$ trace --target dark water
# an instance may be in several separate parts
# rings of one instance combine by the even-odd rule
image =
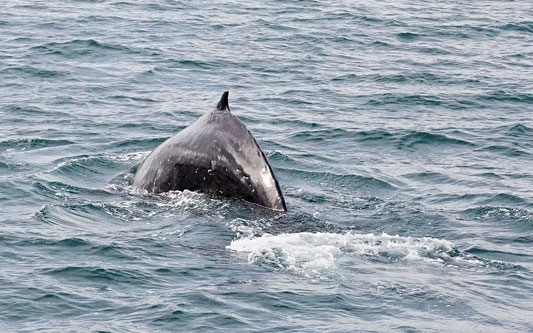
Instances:
[[[533,330],[533,8],[531,1],[451,1],[442,2],[270,1],[243,2],[180,1],[8,1],[0,3],[0,327],[2,331],[89,331],[134,332],[209,330],[244,331],[364,331],[433,332],[448,331],[520,332]],[[129,185],[136,167],[147,153],[212,107],[224,89],[230,89],[232,111],[249,127],[269,158],[285,194],[289,212],[285,214],[267,212],[238,201],[216,199],[187,191],[154,196],[137,192]]]

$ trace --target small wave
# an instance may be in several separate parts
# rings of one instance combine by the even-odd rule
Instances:
[[[415,40],[419,38],[419,35],[415,33],[404,32],[406,33],[401,33],[397,34],[397,36],[400,40],[409,41]]]
[[[114,95],[109,97],[110,99],[121,100],[126,100],[134,102],[149,103],[154,103],[158,101],[150,98],[144,98],[135,96],[121,95]]]
[[[377,40],[373,42],[372,41],[371,46],[375,47],[379,47],[390,48],[392,47],[392,45],[386,42],[378,40]]]
[[[531,255],[519,252],[514,252],[508,249],[501,250],[497,248],[486,248],[478,246],[473,246],[465,250],[465,252],[473,255],[480,256],[487,258],[499,260],[504,260],[508,262],[498,261],[491,261],[489,265],[497,269],[504,269],[509,268],[518,270],[522,270],[520,265],[509,263],[509,261],[514,262],[527,262]]]
[[[268,152],[266,153],[269,161],[273,162],[278,166],[282,163],[286,163],[286,165],[294,165],[298,163],[299,162],[295,159],[286,154],[284,154],[278,151],[271,151],[273,152]]]
[[[27,115],[32,116],[44,114],[48,114],[50,113],[40,108],[32,106],[20,106],[11,104],[4,107],[0,110],[4,111],[9,114],[18,115]]]
[[[125,140],[115,143],[115,147],[125,148],[123,147],[147,148],[154,148],[160,144],[168,139],[168,137],[162,137],[158,138],[138,139],[133,139]]]
[[[60,189],[59,188],[53,189],[50,187],[38,181],[32,183],[32,187],[33,187],[35,192],[39,193],[42,196],[44,196],[50,199],[58,199],[65,198],[67,193],[66,189],[70,187],[71,186],[67,186]],[[68,192],[70,193],[73,189],[69,189]]]
[[[517,31],[522,32],[533,33],[533,22],[520,22],[518,23],[511,23],[498,27],[499,29],[509,31]]]
[[[484,151],[492,153],[498,153],[506,156],[513,157],[527,156],[531,155],[527,152],[514,147],[508,147],[500,145],[491,145],[478,150],[480,151]]]
[[[144,159],[151,151],[141,151],[137,152],[134,152],[116,155],[109,155],[108,157],[111,159],[122,161],[139,161]]]
[[[44,206],[34,215],[36,219],[50,225],[60,225],[62,228],[67,227],[78,228],[83,225],[89,225],[93,224],[95,218],[94,213],[97,213],[99,209],[92,204],[84,205],[84,207],[68,205],[60,205],[48,204]]]
[[[494,102],[503,102],[520,103],[533,104],[533,93],[527,93],[511,92],[500,90],[487,94],[478,96],[477,99],[481,101]]]
[[[420,47],[417,47],[416,50],[421,51],[419,52],[433,55],[448,55],[452,54],[451,52],[446,50],[442,48],[434,47],[429,47],[424,46]]]
[[[31,138],[27,138],[25,139],[13,139],[5,141],[0,141],[0,151],[9,149],[20,150],[24,151],[31,150],[53,147],[68,145],[74,144],[74,142],[67,140],[55,140],[51,139]]]
[[[34,215],[37,220],[52,225],[59,225],[63,227],[80,228],[84,229],[89,228],[98,228],[98,221],[109,221],[110,218],[118,222],[124,222],[128,223],[145,219],[151,215],[149,209],[139,209],[144,204],[133,201],[101,202],[94,201],[74,204],[69,203],[55,204],[48,204],[44,206]]]
[[[432,145],[442,144],[451,145],[470,146],[474,146],[476,145],[468,141],[463,140],[454,138],[441,134],[430,133],[426,132],[414,131],[410,131],[402,137],[399,141],[401,147],[413,148],[414,146],[423,144]]]
[[[168,59],[164,62],[171,64],[170,68],[177,68],[198,69],[209,69],[215,66],[212,65],[212,64],[204,62],[198,60],[182,59],[177,60],[175,59]]]
[[[516,136],[525,135],[529,136],[533,135],[533,128],[531,128],[523,124],[518,123],[512,126],[507,130],[507,134],[511,136]]]
[[[114,161],[101,156],[90,156],[82,155],[74,158],[70,158],[61,161],[53,168],[52,172],[65,175],[79,177],[83,177],[92,174],[99,174],[114,167]]]
[[[408,95],[404,96],[400,95],[385,94],[383,95],[377,96],[369,100],[366,104],[373,105],[410,105],[435,106],[441,105],[443,102],[440,98],[436,96],[412,95]]]
[[[20,67],[11,67],[0,70],[0,74],[8,74],[12,73],[16,75],[20,73],[42,78],[47,78],[62,77],[67,75],[67,72],[52,70],[45,69],[28,66],[24,66]]]
[[[346,44],[350,44],[355,42],[354,40],[348,37],[344,36],[338,36],[333,38],[332,38],[335,43]]]
[[[28,163],[22,162],[24,163],[19,163],[11,161],[4,161],[0,160],[0,169],[9,170],[7,171],[13,172],[17,172],[25,170],[31,170],[31,168]]]
[[[403,177],[404,177],[415,180],[440,184],[447,184],[451,183],[455,181],[455,179],[441,173],[435,172],[426,171],[424,172],[415,173],[411,173],[403,175]]]
[[[335,130],[305,131],[298,133],[298,137],[313,141],[320,141],[332,138],[344,137],[353,139],[361,143],[371,144],[389,145],[394,146],[399,149],[408,148],[413,148],[418,145],[444,145],[475,146],[474,143],[442,134],[419,131],[408,130],[396,131],[392,132],[382,129],[377,129],[366,131],[351,131],[340,129]]]
[[[486,178],[496,179],[500,180],[505,178],[504,177],[496,173],[492,172],[484,172],[486,173],[473,174],[473,176],[481,177]]]
[[[393,134],[385,130],[377,129],[373,130],[367,131],[361,131],[356,133],[356,138],[357,138],[359,142],[370,142],[377,141],[390,140],[395,137],[395,134]]]
[[[69,58],[73,58],[83,56],[91,56],[106,52],[121,51],[131,51],[131,49],[122,45],[116,45],[100,42],[93,39],[89,39],[85,40],[81,39],[76,39],[71,41],[61,42],[52,42],[32,47],[32,50],[39,51],[48,54],[60,55]]]
[[[374,74],[369,77],[372,81],[383,82],[393,82],[397,83],[404,82],[422,82],[433,83],[442,82],[445,80],[439,76],[432,73],[427,72],[415,73],[397,74]]]
[[[80,238],[73,237],[73,238],[58,239],[36,238],[23,238],[17,241],[12,243],[12,245],[17,246],[27,247],[32,246],[41,246],[57,248],[57,247],[64,248],[90,248],[91,244],[87,241]]]
[[[153,277],[147,273],[143,273],[138,270],[133,270],[113,268],[106,268],[90,266],[69,266],[67,267],[63,267],[42,269],[43,274],[71,279],[84,279],[94,281],[126,283],[137,284],[148,281]]]
[[[110,203],[104,204],[106,213],[125,220],[129,219],[132,220],[147,219],[154,216],[163,217],[172,217],[190,214],[211,215],[222,216],[227,208],[232,206],[231,199],[215,197],[207,194],[187,190],[181,191],[170,191],[157,194],[150,193],[147,191],[134,186],[129,182],[120,181],[120,182],[107,185],[109,189],[115,191],[128,195],[135,202]],[[245,209],[244,205],[236,205],[235,208],[241,211]],[[240,199],[234,202],[241,203]],[[137,200],[141,197],[142,201]]]
[[[278,269],[287,270],[296,274],[306,276],[322,276],[337,268],[337,261],[342,256],[354,256],[369,260],[381,262],[412,261],[421,261],[448,266],[467,267],[487,266],[485,261],[458,251],[453,243],[449,241],[427,237],[422,238],[393,236],[384,233],[380,235],[368,234],[358,234],[351,232],[341,234],[321,232],[316,233],[303,232],[275,235],[265,234],[260,237],[248,237],[233,240],[227,248],[234,251],[248,253],[248,262]]]
[[[314,142],[327,140],[334,139],[340,137],[345,137],[349,135],[349,132],[343,129],[339,128],[332,129],[308,130],[301,131],[292,135],[295,140],[299,140],[307,142]]]
[[[63,168],[69,166],[71,166],[80,162],[85,161],[91,158],[90,156],[86,155],[78,155],[80,156],[73,157],[63,158],[54,162],[58,163],[57,164],[53,169],[53,171],[62,169]]]
[[[377,189],[394,190],[395,186],[385,181],[376,178],[350,174],[341,175],[329,172],[320,172],[278,168],[282,172],[297,176],[323,184],[324,183],[328,184],[329,186],[342,187],[353,189],[361,189],[368,188]]]
[[[139,151],[141,152],[136,152],[113,155],[105,154],[107,155],[95,155],[91,156],[87,155],[81,155],[64,158],[55,161],[56,165],[52,171],[68,172],[71,169],[78,169],[78,168],[94,170],[95,167],[110,167],[116,161],[120,162],[139,161],[145,157],[151,152],[145,151]]]
[[[265,97],[264,99],[263,97],[263,102],[272,103],[278,103],[296,105],[312,105],[314,104],[310,101],[304,98],[281,98],[269,97]]]
[[[76,194],[88,194],[96,196],[102,198],[109,195],[110,193],[104,190],[100,189],[93,189],[75,186],[70,184],[62,183],[64,182],[52,181],[43,183],[36,181],[32,183],[33,188],[40,194],[46,196],[50,198],[65,198],[69,195]]]
[[[533,230],[533,212],[520,208],[500,206],[480,206],[482,207],[471,208],[466,210],[461,213],[461,217],[464,219],[471,219],[485,223],[505,225],[512,228],[516,228],[524,232]]]
[[[260,26],[262,26],[271,29],[275,31],[298,31],[298,29],[294,27],[292,27],[278,23],[275,23],[259,18],[254,23]]]
[[[507,205],[513,206],[514,205],[519,205],[528,204],[528,201],[525,199],[515,195],[506,193],[499,193],[486,200],[484,203],[488,205],[490,204]]]

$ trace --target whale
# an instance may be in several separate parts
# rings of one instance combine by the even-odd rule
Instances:
[[[217,196],[241,199],[276,211],[288,211],[281,189],[267,158],[246,126],[229,109],[229,91],[225,91],[214,108],[204,114],[194,122],[161,144],[147,156],[137,170],[133,180],[133,186],[152,193],[189,190]]]

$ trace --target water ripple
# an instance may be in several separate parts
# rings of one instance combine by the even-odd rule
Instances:
[[[0,250],[1,260],[0,331],[77,331],[136,332],[213,330],[228,331],[352,331],[357,326],[369,331],[478,331],[519,332],[531,330],[533,214],[533,123],[531,113],[533,82],[531,1],[440,2],[327,2],[318,0],[258,2],[114,1],[75,0],[36,2],[10,1],[3,4],[0,19]],[[287,213],[270,212],[250,204],[187,191],[177,191],[155,195],[141,191],[130,184],[136,169],[149,152],[211,108],[223,90],[231,90],[232,110],[245,124],[266,153],[282,188],[289,209]]]

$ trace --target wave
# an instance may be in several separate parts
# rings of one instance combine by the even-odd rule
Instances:
[[[404,105],[413,105],[434,106],[438,106],[444,103],[438,96],[430,95],[402,95],[384,94],[382,95],[376,96],[370,99],[366,104],[371,105],[379,106],[384,105],[395,105],[399,104]]]
[[[391,146],[401,149],[406,148],[414,148],[418,145],[438,145],[474,147],[476,144],[466,140],[453,137],[449,135],[413,130],[389,131],[382,129],[378,129],[361,131],[336,128],[325,128],[317,130],[305,130],[297,132],[290,137],[294,139],[306,142],[328,142],[333,141],[338,144],[344,144],[343,138],[354,140],[361,143],[376,143],[380,144],[387,143]]]
[[[31,50],[40,52],[46,54],[59,55],[68,58],[74,58],[78,57],[99,55],[105,53],[121,51],[132,52],[131,48],[118,44],[113,44],[100,42],[93,39],[76,39],[71,41],[61,42],[51,42],[32,47]]]
[[[157,138],[137,139],[130,139],[121,141],[114,144],[114,147],[125,148],[125,147],[144,148],[148,148],[152,149],[154,148],[168,139],[168,137],[161,137]]]
[[[520,236],[523,236],[523,232],[525,232],[533,230],[533,212],[522,208],[503,206],[491,206],[490,205],[467,209],[460,213],[463,219],[469,219],[495,225],[503,225],[507,227],[521,231]],[[503,200],[501,195],[497,195],[492,199],[501,203],[499,199]],[[515,198],[508,198],[513,202]]]
[[[425,182],[429,182],[439,184],[447,184],[455,182],[456,180],[444,174],[437,172],[426,171],[422,172],[405,174],[402,176],[411,179]]]
[[[70,185],[59,182],[49,182],[44,184],[40,182],[34,182],[33,187],[36,192],[53,202],[46,204],[33,215],[35,219],[48,225],[63,228],[90,230],[99,228],[99,221],[113,221],[116,227],[120,228],[125,223],[129,224],[139,221],[149,221],[155,218],[158,222],[170,217],[174,222],[177,218],[181,220],[192,214],[222,218],[227,213],[231,214],[253,212],[254,207],[236,200],[224,200],[204,194],[190,191],[174,191],[157,194],[152,194],[138,189],[130,185],[110,184],[106,190],[100,189],[89,189]],[[121,195],[117,199],[116,194]]]
[[[110,154],[90,155],[84,155],[72,156],[59,159],[53,162],[57,165],[51,170],[54,172],[75,175],[91,173],[96,173],[120,166],[121,162],[140,161],[146,157],[149,153],[148,151],[140,151],[138,152],[126,153],[114,155]]]
[[[25,248],[36,246],[40,249],[45,248],[57,251],[67,251],[72,252],[77,251],[86,255],[92,255],[100,257],[109,257],[115,259],[126,259],[128,260],[135,259],[135,256],[127,253],[128,249],[120,245],[114,243],[108,244],[95,243],[88,240],[76,237],[73,237],[61,239],[53,239],[37,237],[19,237],[21,238],[9,241],[9,246],[19,246]]]
[[[248,262],[271,268],[286,270],[295,274],[308,277],[327,276],[334,270],[338,269],[338,260],[344,256],[354,256],[365,260],[376,261],[381,263],[421,261],[439,265],[471,268],[472,267],[493,267],[493,263],[475,257],[459,251],[452,242],[435,238],[425,237],[420,238],[410,237],[392,236],[384,233],[380,235],[368,234],[359,234],[348,232],[342,234],[322,232],[312,233],[306,232],[275,235],[265,234],[259,237],[247,237],[233,240],[227,248],[234,251],[248,253]]]
[[[40,271],[44,274],[62,278],[67,278],[70,280],[74,279],[77,280],[81,279],[95,281],[119,283],[126,283],[136,285],[150,282],[156,277],[139,270],[130,269],[106,268],[94,266],[67,266],[65,267],[51,268],[41,269]]]
[[[523,150],[513,147],[508,147],[501,145],[489,145],[491,146],[484,147],[476,151],[483,151],[491,153],[497,153],[510,157],[526,157],[531,155],[531,154]]]
[[[443,77],[432,73],[426,72],[414,72],[416,73],[400,74],[375,74],[369,77],[370,81],[385,82],[396,82],[400,83],[409,82],[420,82],[437,83],[441,83],[445,81]]]
[[[397,188],[386,181],[375,178],[351,174],[337,174],[330,172],[307,171],[292,169],[276,168],[282,172],[294,176],[319,183],[326,183],[330,186],[341,187],[353,189],[368,188],[390,190],[394,190]]]
[[[533,104],[533,93],[512,92],[508,92],[503,90],[499,90],[486,94],[477,96],[477,100],[485,102],[503,102],[520,103]]]
[[[107,197],[112,193],[102,189],[94,189],[77,186],[72,185],[57,181],[42,182],[40,181],[33,181],[32,186],[37,193],[50,199],[66,199],[73,195],[88,195],[97,197],[101,199]]]
[[[509,31],[516,31],[529,33],[533,33],[533,22],[529,22],[525,21],[524,22],[510,23],[497,27],[502,30]]]
[[[487,205],[491,204],[508,205],[513,206],[520,205],[520,206],[529,204],[528,200],[513,194],[505,193],[500,193],[490,197],[490,198],[484,201],[484,204],[488,204]]]
[[[121,95],[113,95],[108,97],[109,99],[120,100],[125,100],[133,102],[148,103],[153,103],[157,102],[156,100],[149,98],[144,98],[135,96]]]
[[[197,60],[182,59],[178,60],[174,59],[167,59],[164,63],[170,64],[170,68],[176,68],[197,69],[210,69],[214,67],[214,65],[213,64]],[[156,67],[157,70],[160,67]]]
[[[29,116],[42,115],[49,115],[52,113],[47,111],[46,111],[38,107],[32,106],[23,106],[23,107],[16,105],[11,104],[6,106],[2,107],[2,111],[3,111],[9,114],[20,116],[25,115]]]
[[[106,190],[100,190],[102,186],[106,186],[125,187],[130,183],[133,175],[141,160],[150,153],[146,151],[116,154],[81,155],[65,157],[54,161],[55,166],[48,172],[52,175],[51,182],[44,182],[49,185],[42,184],[38,181],[33,185],[40,188],[47,187],[51,184],[54,188],[44,191],[44,194],[51,191],[57,196],[63,196],[66,192],[68,195],[72,191],[92,195],[99,191],[106,193]],[[65,179],[70,179],[70,184],[64,183]],[[45,179],[50,181],[50,175]],[[105,177],[109,177],[106,183]],[[129,168],[124,171],[124,167]],[[58,186],[53,186],[57,182]],[[93,185],[97,185],[95,189]],[[55,177],[60,177],[59,180]]]
[[[113,214],[107,214],[106,209],[113,204],[103,203],[85,203],[83,204],[62,204],[58,205],[52,204],[48,204],[44,206],[35,214],[35,218],[40,221],[50,225],[58,225],[62,228],[68,227],[78,229],[85,229],[90,226],[98,227],[98,221],[104,221],[109,220],[110,217],[114,217]],[[132,220],[131,215],[126,212],[122,215],[125,220]]]
[[[271,163],[273,162],[278,166],[282,164],[289,165],[294,165],[300,163],[294,158],[293,158],[286,154],[284,154],[278,151],[274,151],[270,152],[265,152],[268,158],[268,159]]]
[[[45,69],[29,66],[22,66],[18,67],[10,67],[0,70],[0,74],[12,74],[16,75],[23,74],[29,74],[27,75],[43,78],[54,78],[67,76],[68,72],[62,71]]]
[[[328,128],[330,129],[308,130],[304,130],[296,133],[291,136],[293,139],[301,141],[312,142],[322,141],[341,137],[348,137],[350,134],[350,132],[344,129],[338,128]]]
[[[507,135],[512,136],[518,136],[525,135],[529,136],[533,135],[533,128],[532,128],[520,123],[519,123],[506,128],[507,129]]]
[[[400,146],[405,146],[409,148],[412,148],[417,145],[440,145],[444,144],[448,145],[471,146],[475,146],[475,144],[465,140],[453,138],[442,134],[437,134],[425,132],[417,131],[410,131],[406,134],[399,140]]]
[[[412,73],[393,74],[381,73],[366,75],[345,74],[337,76],[331,79],[333,81],[344,81],[356,83],[361,81],[378,82],[404,83],[408,82],[419,83],[450,83],[452,79],[443,76],[428,72],[410,72]],[[433,53],[444,54],[445,50],[433,49],[428,49],[424,49],[426,53]]]
[[[81,176],[92,173],[99,173],[98,169],[106,169],[114,167],[112,161],[107,159],[100,156],[93,156],[82,155],[72,158],[61,159],[58,164],[54,167],[52,171],[62,174],[76,175]]]
[[[24,139],[13,139],[0,142],[0,151],[10,150],[9,149],[25,151],[30,150],[42,149],[45,148],[61,146],[74,144],[74,142],[67,140],[55,140],[51,139],[31,138],[26,138]]]
[[[420,36],[417,34],[415,33],[406,32],[402,33],[398,33],[396,36],[401,40],[406,41],[412,41],[418,39]]]

